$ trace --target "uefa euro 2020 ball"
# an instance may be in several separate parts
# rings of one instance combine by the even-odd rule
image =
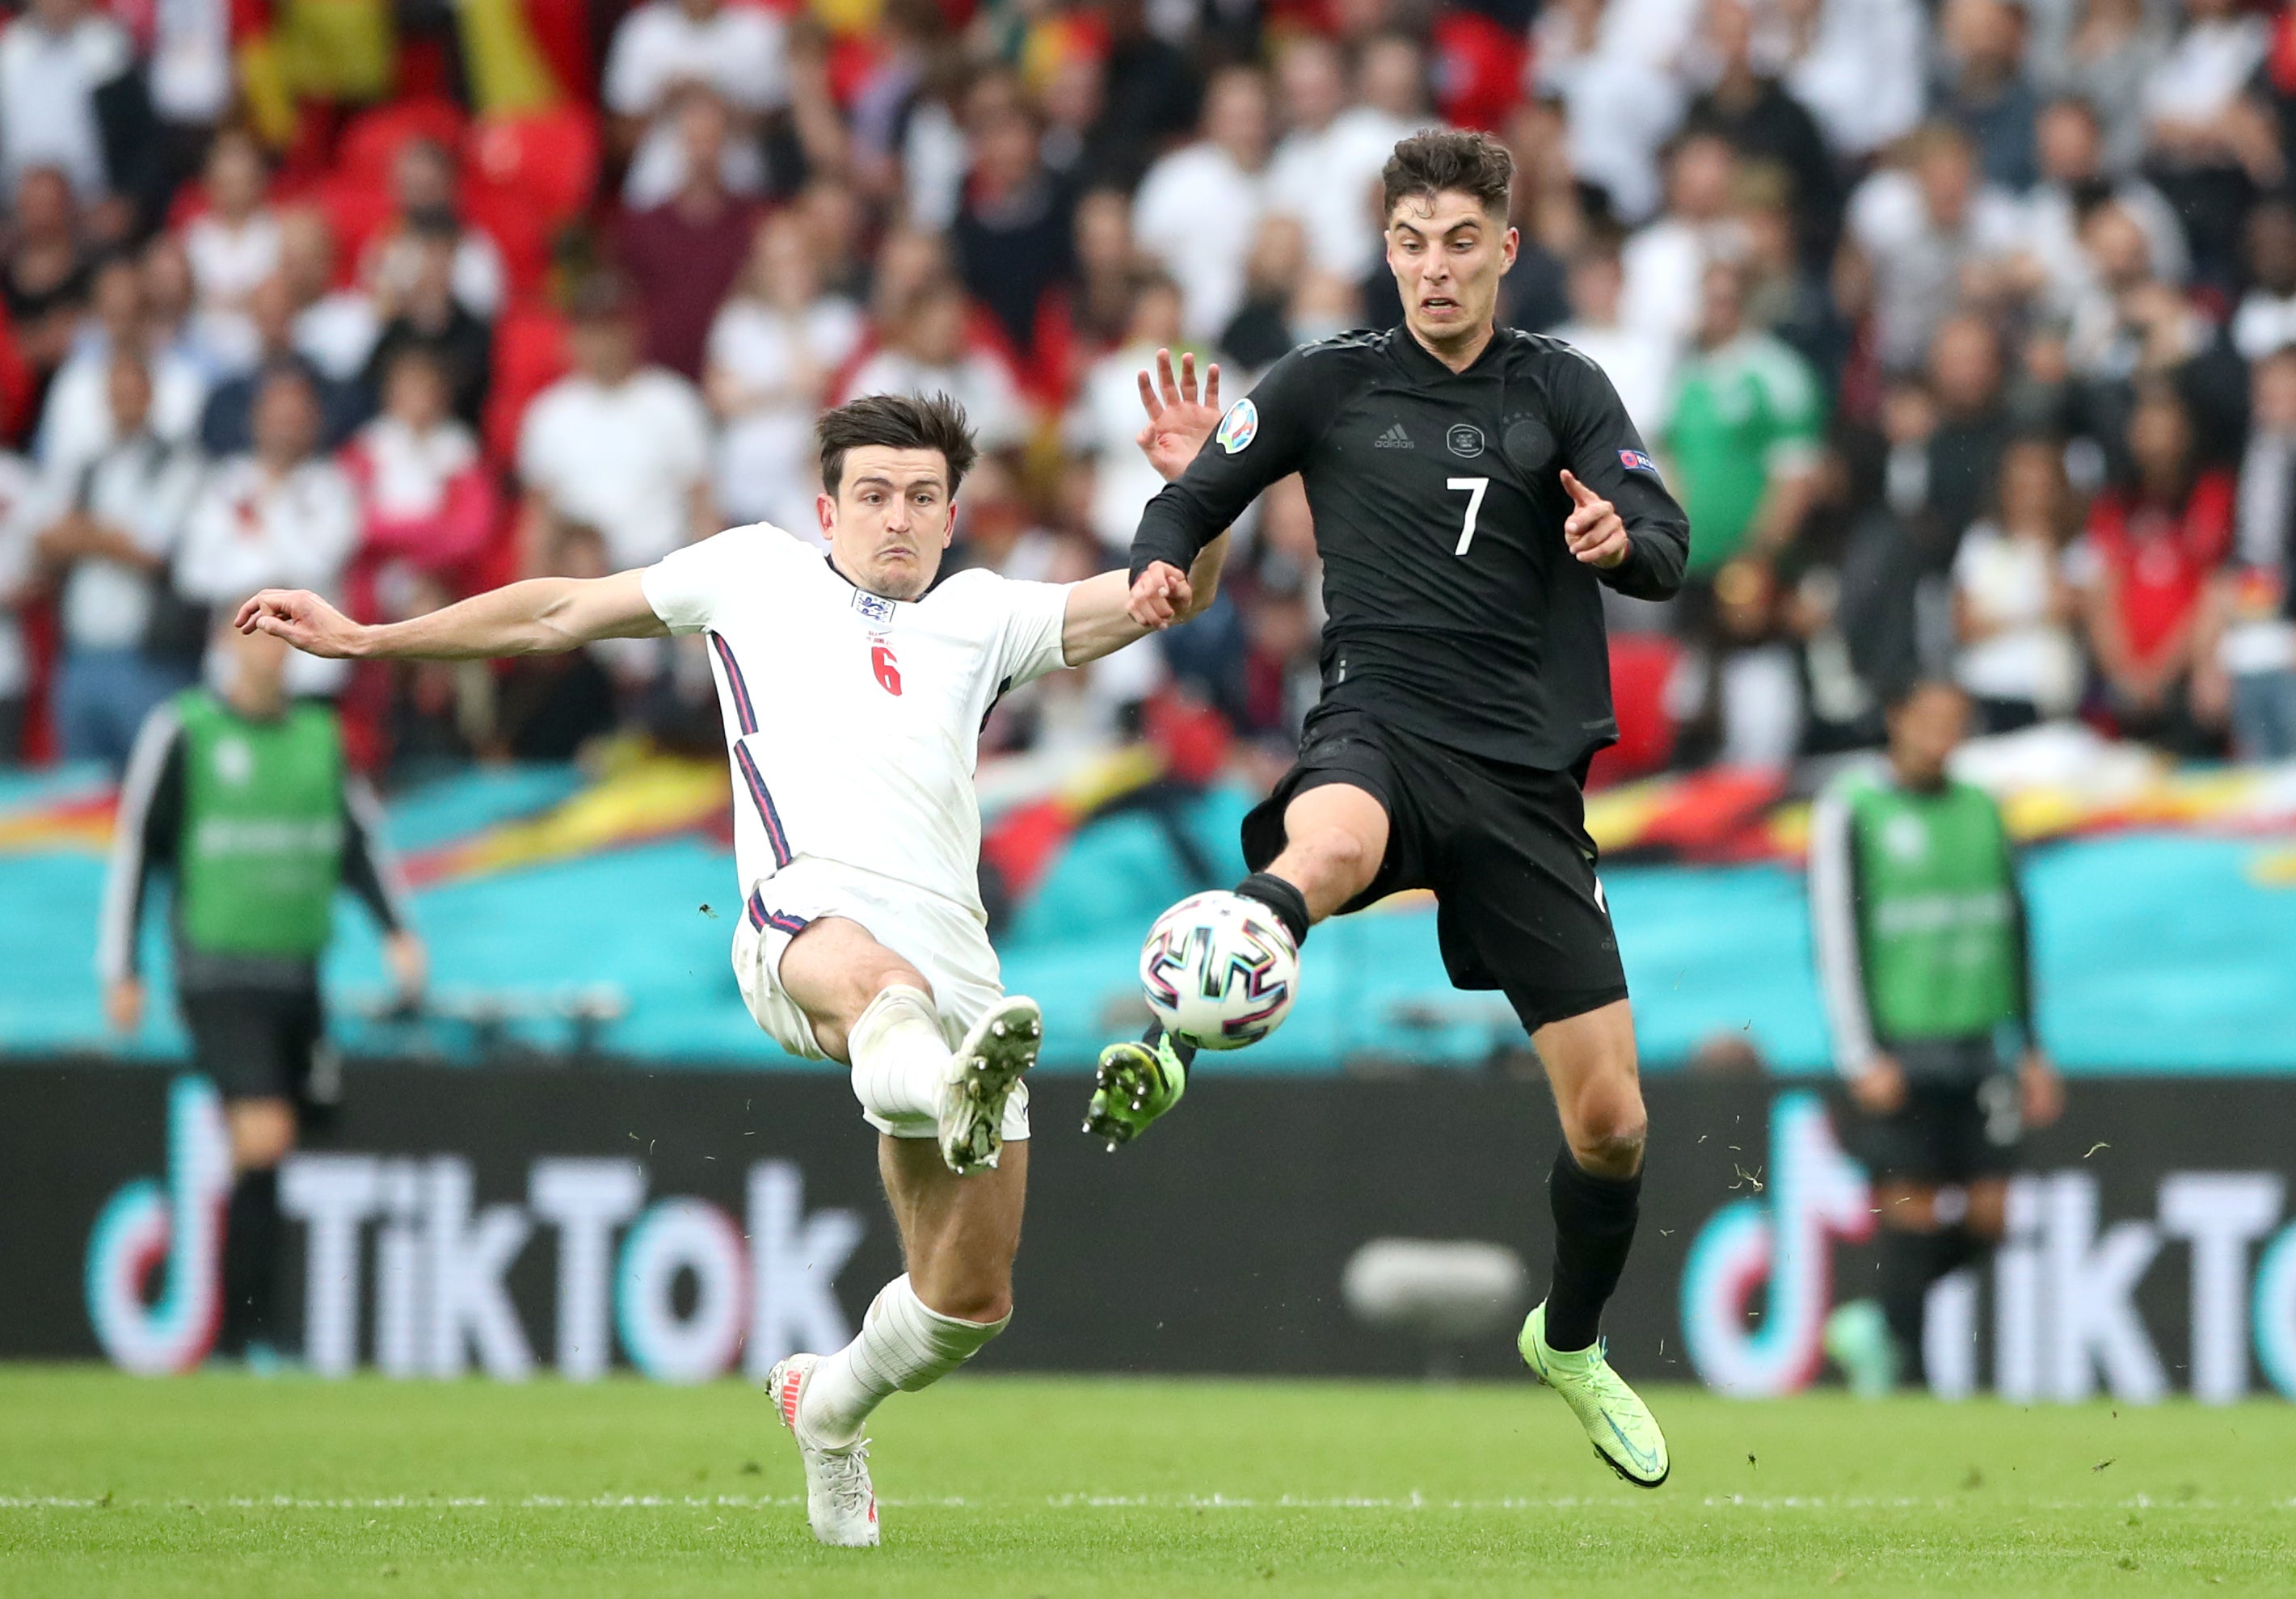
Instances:
[[[1299,954],[1293,940],[1270,906],[1225,890],[1192,894],[1164,913],[1151,930],[1141,954],[1140,975],[1147,1004],[1170,1037],[1201,1049],[1229,1050],[1253,1044],[1274,1031],[1292,1008],[1299,980]]]

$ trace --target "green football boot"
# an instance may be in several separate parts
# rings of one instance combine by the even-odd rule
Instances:
[[[1623,1480],[1637,1487],[1655,1488],[1666,1481],[1670,1467],[1665,1439],[1646,1406],[1610,1365],[1603,1340],[1584,1350],[1559,1353],[1545,1342],[1546,1306],[1543,1301],[1529,1316],[1517,1341],[1519,1352],[1536,1377],[1560,1394],[1578,1418],[1599,1457]]]
[[[1107,1046],[1099,1057],[1095,1090],[1082,1129],[1088,1135],[1104,1141],[1109,1151],[1132,1140],[1179,1103],[1185,1090],[1187,1061],[1171,1041],[1158,1030],[1154,1043],[1128,1040]]]
[[[1886,1397],[1895,1390],[1899,1376],[1898,1353],[1881,1306],[1870,1298],[1842,1305],[1831,1313],[1823,1326],[1823,1349],[1842,1371],[1853,1393],[1863,1399]]]

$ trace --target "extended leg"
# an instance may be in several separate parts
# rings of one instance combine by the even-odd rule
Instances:
[[[793,939],[782,956],[778,973],[783,988],[805,1011],[822,1053],[851,1063],[855,1093],[873,1126],[898,1136],[936,1136],[948,1168],[963,1176],[996,1166],[999,1158],[1004,1109],[1021,1076],[1034,1062],[1042,1023],[1033,1001],[1010,996],[984,1014],[957,1050],[950,1051],[931,988],[912,963],[879,944],[865,928],[845,918],[824,917]]]
[[[850,1060],[857,1095],[880,1134],[880,1168],[909,1269],[875,1296],[858,1336],[834,1355],[792,1354],[773,1368],[767,1388],[799,1445],[807,1474],[809,1521],[823,1543],[872,1546],[880,1538],[863,1428],[868,1414],[893,1391],[922,1388],[955,1367],[1003,1329],[1011,1309],[1011,1276],[1026,1187],[1027,1143],[1002,1141],[1008,1095],[1034,1057],[1040,1028],[1033,1001],[1010,997],[989,1008],[953,1053],[924,976],[855,922],[833,916],[815,922],[783,951],[778,973],[783,988],[804,1010],[822,1051]]]
[[[1011,1144],[996,1168],[963,1178],[951,1173],[926,1141],[882,1136],[880,1168],[901,1237],[908,1271],[885,1286],[871,1304],[857,1338],[831,1356],[792,1355],[775,1365],[767,1388],[800,1446],[808,1475],[809,1520],[821,1542],[866,1546],[880,1540],[863,1429],[870,1414],[894,1392],[920,1390],[954,1370],[1003,1330],[1012,1315],[1012,1265],[1017,1250],[1027,1179],[1027,1144]]]
[[[1267,905],[1298,943],[1304,943],[1309,927],[1335,913],[1372,885],[1386,856],[1390,821],[1382,803],[1366,790],[1349,783],[1329,783],[1302,791],[1284,808],[1284,847],[1265,869],[1248,875],[1234,891]],[[1140,1040],[1117,1043],[1104,1048],[1083,1130],[1113,1148],[1132,1139],[1180,1101],[1195,1051],[1166,1037],[1153,1022]]]
[[[1600,1315],[1623,1269],[1636,1230],[1647,1119],[1640,1093],[1629,1004],[1623,1000],[1541,1027],[1533,1038],[1549,1076],[1565,1138],[1552,1171],[1550,1201],[1556,1226],[1555,1268],[1548,1299],[1546,1332],[1553,1347],[1564,1350],[1584,1349],[1596,1341]]]
[[[1643,1400],[1611,1370],[1598,1336],[1600,1315],[1623,1269],[1636,1230],[1646,1120],[1640,1095],[1629,1004],[1622,999],[1540,1027],[1532,1035],[1554,1095],[1565,1138],[1552,1171],[1550,1200],[1556,1227],[1554,1269],[1549,1296],[1528,1318],[1517,1345],[1528,1365],[1570,1404],[1601,1458],[1626,1481],[1652,1488],[1664,1482],[1670,1468],[1664,1437]]]

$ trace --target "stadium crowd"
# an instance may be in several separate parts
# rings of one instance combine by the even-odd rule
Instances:
[[[1228,397],[1296,343],[1400,316],[1379,249],[1378,172],[1397,137],[1431,122],[1488,127],[1516,152],[1521,244],[1503,318],[1566,338],[1604,365],[1693,519],[1692,584],[1668,607],[1611,602],[1622,772],[1720,761],[1767,766],[1879,742],[1881,701],[1919,673],[1951,673],[1997,732],[2065,718],[2187,755],[2296,756],[2296,7],[2268,14],[2212,0],[1499,0],[1432,11],[1421,0],[482,0],[439,9],[365,0],[160,5],[35,0],[0,29],[0,758],[123,759],[144,712],[199,673],[212,611],[266,583],[314,586],[369,619],[408,614],[522,573],[603,573],[752,519],[811,530],[816,410],[867,390],[949,391],[967,406],[986,454],[964,488],[956,562],[1059,578],[1119,565],[1154,476],[1135,450],[1135,373],[1164,344],[1218,358]],[[1210,617],[999,709],[992,745],[1051,750],[1106,747],[1172,705],[1273,757],[1315,696],[1318,590],[1311,523],[1296,480],[1262,502]],[[654,640],[539,664],[357,668],[298,658],[294,688],[340,698],[359,762],[398,779],[471,759],[562,757],[617,727],[714,748],[707,663]]]

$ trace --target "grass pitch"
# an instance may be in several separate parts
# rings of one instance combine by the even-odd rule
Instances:
[[[870,1553],[819,1549],[805,1529],[796,1456],[759,1393],[735,1383],[674,1390],[617,1380],[589,1387],[201,1377],[149,1382],[88,1368],[0,1367],[0,1595],[1597,1595],[2278,1593],[2296,1591],[2296,1406],[2267,1401],[2227,1410],[1854,1402],[1834,1394],[1750,1405],[1679,1390],[1652,1395],[1673,1446],[1674,1480],[1654,1494],[1628,1488],[1598,1464],[1561,1403],[1529,1384],[1455,1386],[964,1378],[890,1402],[872,1429],[887,1546]]]

